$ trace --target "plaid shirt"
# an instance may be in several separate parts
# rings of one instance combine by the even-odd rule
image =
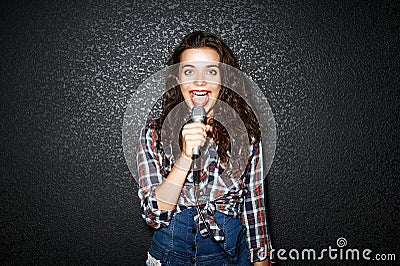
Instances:
[[[215,145],[212,141],[207,143],[202,147],[203,156],[206,160],[202,163],[198,193],[207,199],[201,206],[201,211],[212,232],[217,240],[224,240],[224,234],[212,217],[216,210],[232,217],[240,217],[246,228],[246,240],[249,251],[249,258],[251,262],[261,261],[269,257],[271,246],[268,228],[264,197],[261,144],[257,143],[249,147],[250,155],[249,162],[245,171],[241,177],[236,178],[234,174],[222,177],[223,166],[216,158],[217,153]],[[156,144],[158,136],[155,128],[156,122],[154,121],[142,129],[139,140],[137,160],[140,186],[138,193],[141,205],[141,214],[147,224],[157,229],[167,226],[174,215],[185,209],[195,207],[195,194],[192,171],[190,171],[183,186],[176,208],[172,210],[159,210],[155,193],[155,189],[168,175],[174,165],[175,160],[169,147],[159,150]],[[195,219],[202,235],[206,236],[208,231],[197,213]]]

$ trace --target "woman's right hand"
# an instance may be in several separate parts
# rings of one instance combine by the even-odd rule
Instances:
[[[203,146],[205,142],[207,135],[207,131],[211,130],[210,129],[210,125],[206,125],[201,122],[194,122],[192,123],[187,124],[183,127],[182,134],[182,154],[190,158],[191,158],[193,153],[193,149],[196,147]]]

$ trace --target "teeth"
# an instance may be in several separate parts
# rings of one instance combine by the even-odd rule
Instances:
[[[206,92],[194,92],[193,91],[194,95],[199,96],[204,96],[208,93]]]

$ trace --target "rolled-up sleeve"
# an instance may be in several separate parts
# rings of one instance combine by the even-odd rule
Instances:
[[[252,156],[245,180],[245,185],[247,186],[248,192],[245,197],[244,207],[242,215],[242,220],[246,228],[246,240],[249,251],[249,258],[251,262],[262,261],[269,258],[270,252],[272,248],[270,238],[267,222],[267,214],[265,204],[263,177],[261,143],[257,143],[252,146]]]
[[[162,156],[160,152],[157,148],[156,142],[158,136],[156,132],[154,124],[150,124],[143,128],[140,133],[137,156],[137,164],[139,176],[139,187],[138,194],[140,202],[141,215],[147,224],[157,229],[161,227],[168,226],[169,222],[172,218],[175,212],[175,209],[166,211],[164,210],[159,210],[155,193],[155,190],[159,184],[161,184],[166,177],[162,175],[161,167],[162,163]]]

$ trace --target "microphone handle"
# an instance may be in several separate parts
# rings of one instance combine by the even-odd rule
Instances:
[[[195,158],[200,156],[200,147],[198,146],[196,147],[194,147],[193,150],[192,156]]]
[[[203,123],[205,119],[205,114],[206,116],[205,110],[203,106],[196,106],[194,107],[193,107],[191,115],[192,122],[201,122]],[[194,158],[198,158],[200,155],[200,147],[198,146],[193,148],[193,151],[192,155]]]

